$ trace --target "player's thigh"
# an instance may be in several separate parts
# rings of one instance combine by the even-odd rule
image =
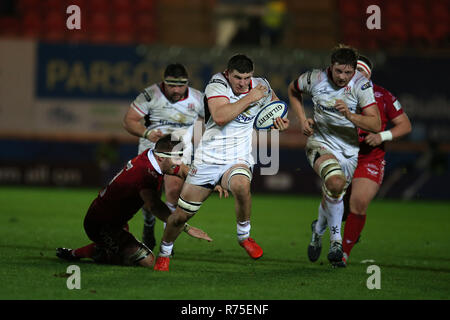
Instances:
[[[172,202],[177,200],[179,196],[184,183],[183,179],[180,178],[176,176],[170,175],[165,175],[164,178],[164,187],[167,200],[167,201]]]
[[[350,200],[350,211],[357,214],[365,214],[368,207],[371,201],[373,200],[379,189],[379,184],[370,179],[366,178],[354,178],[352,181],[352,186]]]
[[[188,183],[184,183],[180,196],[181,197],[185,200],[189,201],[202,202],[207,199],[210,194],[212,193],[213,189]]]

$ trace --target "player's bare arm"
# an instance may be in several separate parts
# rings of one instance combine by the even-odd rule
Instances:
[[[224,126],[229,122],[233,120],[241,113],[245,110],[253,103],[259,100],[265,96],[267,91],[267,88],[261,84],[259,84],[254,88],[252,88],[246,96],[239,100],[233,103],[230,103],[228,98],[222,97],[214,97],[208,100],[208,105],[211,115],[216,123],[220,126]]]
[[[134,108],[130,107],[124,117],[123,122],[123,126],[127,132],[135,136],[139,137],[143,137],[153,142],[155,142],[164,135],[160,130],[149,130],[143,125],[141,121],[143,117],[137,112]]]
[[[144,189],[140,191],[141,198],[145,201],[144,202],[143,208],[154,215],[162,221],[167,222],[168,217],[170,216],[171,212],[167,206],[160,198],[158,192],[150,189]],[[196,238],[201,239],[208,241],[212,241],[208,234],[202,230],[198,228],[185,224],[183,230],[185,232],[189,235]]]
[[[387,140],[392,140],[406,135],[411,132],[411,124],[409,119],[407,115],[404,113],[391,120],[394,126],[389,130],[388,129],[389,133],[385,131],[388,138],[385,138],[385,134],[384,136],[383,133],[369,133],[365,138],[366,143],[373,147],[379,145],[383,142]]]
[[[313,128],[314,123],[313,119],[307,118],[304,109],[302,95],[302,93],[295,88],[294,81],[289,84],[288,90],[288,94],[290,106],[294,111],[299,120],[299,123],[302,129],[303,134],[307,136],[312,135],[314,131]]]
[[[335,108],[356,126],[366,131],[372,132],[376,132],[380,131],[381,127],[381,121],[379,112],[378,108],[375,102],[371,105],[364,108],[361,114],[356,114],[349,111],[347,104],[343,100],[337,99],[336,101]]]

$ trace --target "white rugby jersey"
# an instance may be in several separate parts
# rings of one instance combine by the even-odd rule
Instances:
[[[206,128],[194,157],[194,164],[199,161],[214,164],[226,164],[237,161],[243,161],[253,165],[254,161],[252,154],[252,136],[254,119],[261,107],[272,101],[272,90],[267,80],[263,78],[258,78],[252,77],[248,92],[238,95],[234,94],[230,84],[223,73],[216,73],[210,80],[205,89],[206,98],[209,99],[216,97],[224,97],[228,99],[230,103],[234,103],[246,96],[250,89],[256,87],[259,83],[267,88],[266,95],[262,98],[251,105],[234,119],[223,126],[217,125],[209,113],[209,109],[206,108],[205,117]]]
[[[358,153],[359,147],[358,134],[357,129],[353,123],[347,119],[334,106],[338,99],[343,100],[349,108],[350,112],[359,114],[364,108],[376,103],[372,86],[370,81],[357,71],[346,87],[338,87],[331,81],[331,74],[328,76],[329,69],[324,70],[314,70],[301,74],[296,82],[297,90],[311,95],[314,106],[314,120],[315,122],[314,133],[310,138],[323,143],[331,149],[342,153],[347,157],[353,156]]]
[[[164,134],[170,134],[174,133],[182,139],[185,143],[185,149],[192,149],[192,145],[191,141],[195,122],[199,116],[204,118],[204,96],[202,92],[188,86],[186,97],[174,103],[170,102],[164,94],[159,84],[155,84],[145,89],[141,94],[140,93],[131,105],[136,111],[144,117],[148,115],[148,120],[146,124],[147,128],[152,129],[159,129]],[[147,139],[140,138],[139,143],[139,154],[148,148],[154,148],[155,144]]]

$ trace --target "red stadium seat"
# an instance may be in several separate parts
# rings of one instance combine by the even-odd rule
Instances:
[[[116,15],[113,21],[113,33],[114,35],[113,39],[115,43],[124,44],[128,44],[134,42],[135,25],[130,12],[126,12]]]
[[[19,20],[14,18],[8,17],[1,17],[0,20],[0,35],[9,36],[19,36],[20,32],[20,24]]]
[[[91,0],[87,2],[88,6],[89,13],[92,14],[109,14],[111,8],[110,1],[108,0]]]
[[[21,14],[25,14],[29,12],[33,12],[36,13],[40,12],[41,5],[41,1],[39,0],[19,0],[18,3],[18,9]]]
[[[136,0],[134,1],[135,9],[136,13],[149,13],[154,11],[155,9],[154,1],[152,0]]]
[[[392,20],[387,23],[385,35],[387,37],[383,40],[387,43],[386,44],[398,47],[404,47],[407,43],[409,39],[408,37],[408,33],[407,28],[403,22],[395,21],[396,20]]]
[[[115,15],[117,15],[123,13],[130,13],[132,10],[133,12],[134,3],[133,1],[125,0],[113,0],[112,3],[113,11]]]
[[[67,29],[66,24],[66,19],[64,15],[62,15],[58,12],[54,11],[44,15],[42,15],[43,23],[43,31],[42,38],[47,41],[56,42],[63,41],[65,38],[65,30]]]
[[[22,21],[22,35],[26,37],[33,38],[39,38],[41,34],[43,28],[42,25],[43,24],[41,16],[37,13],[33,12],[28,12],[24,17]]]
[[[360,1],[339,0],[341,1],[338,2],[338,6],[340,14],[343,20],[348,19],[356,19],[365,13],[365,9],[360,5]]]
[[[89,38],[91,42],[96,43],[106,43],[111,42],[111,26],[110,19],[108,15],[103,13],[94,13],[89,20],[88,26]]]

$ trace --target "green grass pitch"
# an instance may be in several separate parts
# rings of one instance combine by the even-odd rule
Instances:
[[[96,195],[96,190],[29,188],[13,188],[1,187],[0,192],[0,299],[85,299],[246,300],[353,299],[450,299],[450,202],[410,202],[379,200],[371,204],[361,242],[354,247],[348,268],[332,269],[326,258],[328,250],[328,231],[324,239],[324,246],[321,258],[315,264],[308,261],[306,250],[310,237],[310,222],[317,217],[318,197],[254,195],[251,234],[264,250],[264,257],[254,262],[237,243],[233,199],[220,199],[215,195],[208,199],[190,223],[207,231],[214,241],[209,243],[181,234],[175,245],[175,256],[171,261],[170,272],[163,273],[144,268],[98,265],[86,260],[73,263],[59,260],[55,255],[55,247],[79,247],[89,243],[82,226],[85,212]],[[81,289],[68,290],[66,268],[72,264],[79,265],[81,273]],[[381,274],[381,289],[368,290],[366,284],[368,278],[367,267],[372,264],[379,266]],[[140,212],[130,221],[130,231],[140,240],[143,220]],[[157,223],[157,239],[162,235],[162,222]],[[366,259],[374,262],[362,263]]]

